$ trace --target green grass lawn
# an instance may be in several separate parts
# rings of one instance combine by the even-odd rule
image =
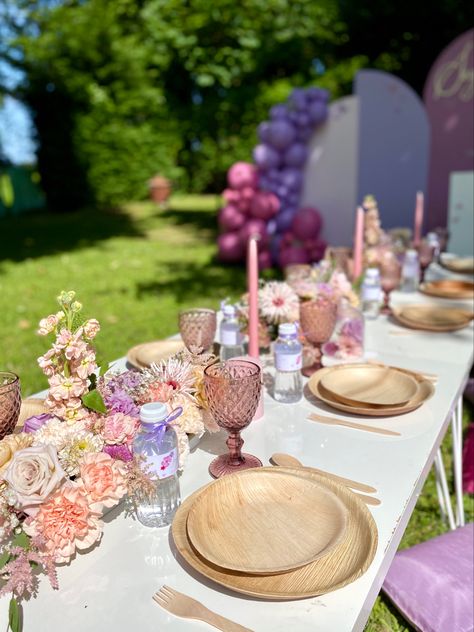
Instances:
[[[175,196],[166,211],[147,203],[130,204],[122,210],[109,213],[87,210],[72,214],[55,215],[39,213],[0,220],[0,368],[14,371],[21,376],[23,397],[47,387],[47,383],[36,363],[36,358],[48,348],[48,342],[35,334],[39,319],[58,310],[54,299],[62,289],[74,289],[85,308],[85,316],[97,317],[103,327],[96,341],[99,359],[112,360],[125,354],[134,344],[167,336],[177,331],[177,313],[183,307],[197,306],[217,308],[221,299],[226,297],[237,298],[245,289],[245,270],[241,267],[225,267],[216,262],[216,212],[220,199],[214,196]],[[402,541],[402,549],[447,531],[440,519],[433,474],[430,474]],[[369,632],[403,631],[411,629],[383,597],[379,597],[366,627]],[[472,521],[474,516],[472,499],[465,497],[467,520]],[[449,436],[444,445],[446,468],[451,473]],[[466,407],[466,419],[473,414]]]

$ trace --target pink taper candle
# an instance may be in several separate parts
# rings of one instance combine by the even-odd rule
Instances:
[[[421,242],[423,222],[424,208],[424,196],[423,192],[418,191],[416,195],[416,204],[415,211],[414,224],[413,245],[418,247]]]
[[[355,227],[353,249],[353,280],[357,279],[362,273],[363,246],[364,242],[364,212],[363,208],[359,206],[357,209]]]
[[[258,250],[256,237],[251,237],[248,242],[247,259],[247,283],[249,306],[249,314],[248,333],[249,337],[248,354],[252,357],[259,358],[258,312]]]

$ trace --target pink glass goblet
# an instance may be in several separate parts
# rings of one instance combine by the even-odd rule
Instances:
[[[335,327],[337,316],[337,302],[329,299],[317,300],[305,301],[300,306],[300,323],[302,331],[306,339],[313,346],[317,356],[314,362],[310,365],[303,367],[302,371],[303,375],[309,377],[322,366],[321,361],[322,355],[321,348],[323,344],[329,340]]]
[[[13,432],[19,417],[21,405],[20,378],[15,374],[10,372],[0,371],[0,439]]]
[[[217,324],[216,311],[209,309],[194,308],[189,310],[181,311],[179,315],[179,330],[184,343],[189,351],[193,352],[198,349],[202,352],[206,351],[210,348],[214,341]]]
[[[216,478],[245,469],[262,466],[261,461],[256,457],[241,451],[244,442],[240,435],[241,430],[247,427],[253,418],[259,402],[261,391],[261,371],[259,365],[246,360],[232,359],[226,362],[211,364],[204,371],[204,381],[205,391],[211,413],[219,426],[227,431],[229,436],[226,442],[230,453],[215,458],[209,467],[210,474]]]
[[[381,286],[384,293],[384,304],[382,309],[382,313],[387,314],[391,314],[390,301],[390,293],[399,287],[401,280],[401,264],[394,258],[388,262],[381,265]]]
[[[424,280],[426,270],[433,260],[434,257],[435,247],[431,244],[424,240],[420,244],[417,249],[419,258],[420,268],[420,281],[423,282]]]

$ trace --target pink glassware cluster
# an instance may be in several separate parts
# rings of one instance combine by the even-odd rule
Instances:
[[[0,371],[0,439],[13,432],[19,417],[21,404],[20,379],[16,374],[4,371]]]
[[[256,411],[260,397],[262,384],[260,367],[256,363],[245,360],[233,359],[223,363],[210,364],[204,371],[204,379],[205,391],[210,410],[217,424],[228,432],[229,436],[226,442],[230,453],[216,457],[209,467],[210,474],[216,478],[241,470],[261,466],[261,462],[257,457],[242,452],[243,441],[239,433],[249,425]]]
[[[189,351],[199,349],[203,352],[208,350],[214,342],[217,324],[216,311],[209,309],[195,308],[189,310],[181,311],[179,315],[179,331],[184,343]]]
[[[321,346],[330,339],[336,324],[338,306],[336,301],[317,299],[303,302],[300,307],[300,323],[302,331],[306,339],[315,347],[315,351],[320,353],[318,357],[311,365],[303,367],[302,372],[305,376],[310,376],[321,367]]]

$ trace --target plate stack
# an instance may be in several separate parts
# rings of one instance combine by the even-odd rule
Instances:
[[[474,275],[474,257],[464,257],[450,256],[444,253],[441,257],[440,262],[443,267],[453,272],[460,274],[465,274]]]
[[[184,343],[180,340],[159,340],[138,345],[130,349],[127,354],[127,362],[136,368],[141,369],[145,369],[150,367],[152,363],[158,363],[167,359],[185,348]]]
[[[206,577],[235,591],[257,597],[282,600],[308,597],[326,593],[351,583],[366,571],[374,556],[377,546],[377,530],[373,519],[365,504],[351,490],[316,473],[310,468],[265,467],[247,470],[224,477],[200,489],[186,499],[176,513],[172,527],[172,535],[178,551],[193,568]]]
[[[423,305],[411,305],[392,309],[393,317],[401,324],[412,329],[416,329],[435,332],[453,332],[464,328],[468,326],[474,315],[466,310]]]
[[[441,298],[456,299],[470,299],[474,298],[474,283],[467,281],[449,279],[441,280],[425,282],[420,285],[420,291],[428,295]]]
[[[414,410],[420,406],[432,396],[434,392],[433,384],[418,374],[390,367],[367,364],[350,364],[326,368],[316,372],[309,380],[308,387],[315,396],[331,407],[356,415],[382,417],[400,415]]]

